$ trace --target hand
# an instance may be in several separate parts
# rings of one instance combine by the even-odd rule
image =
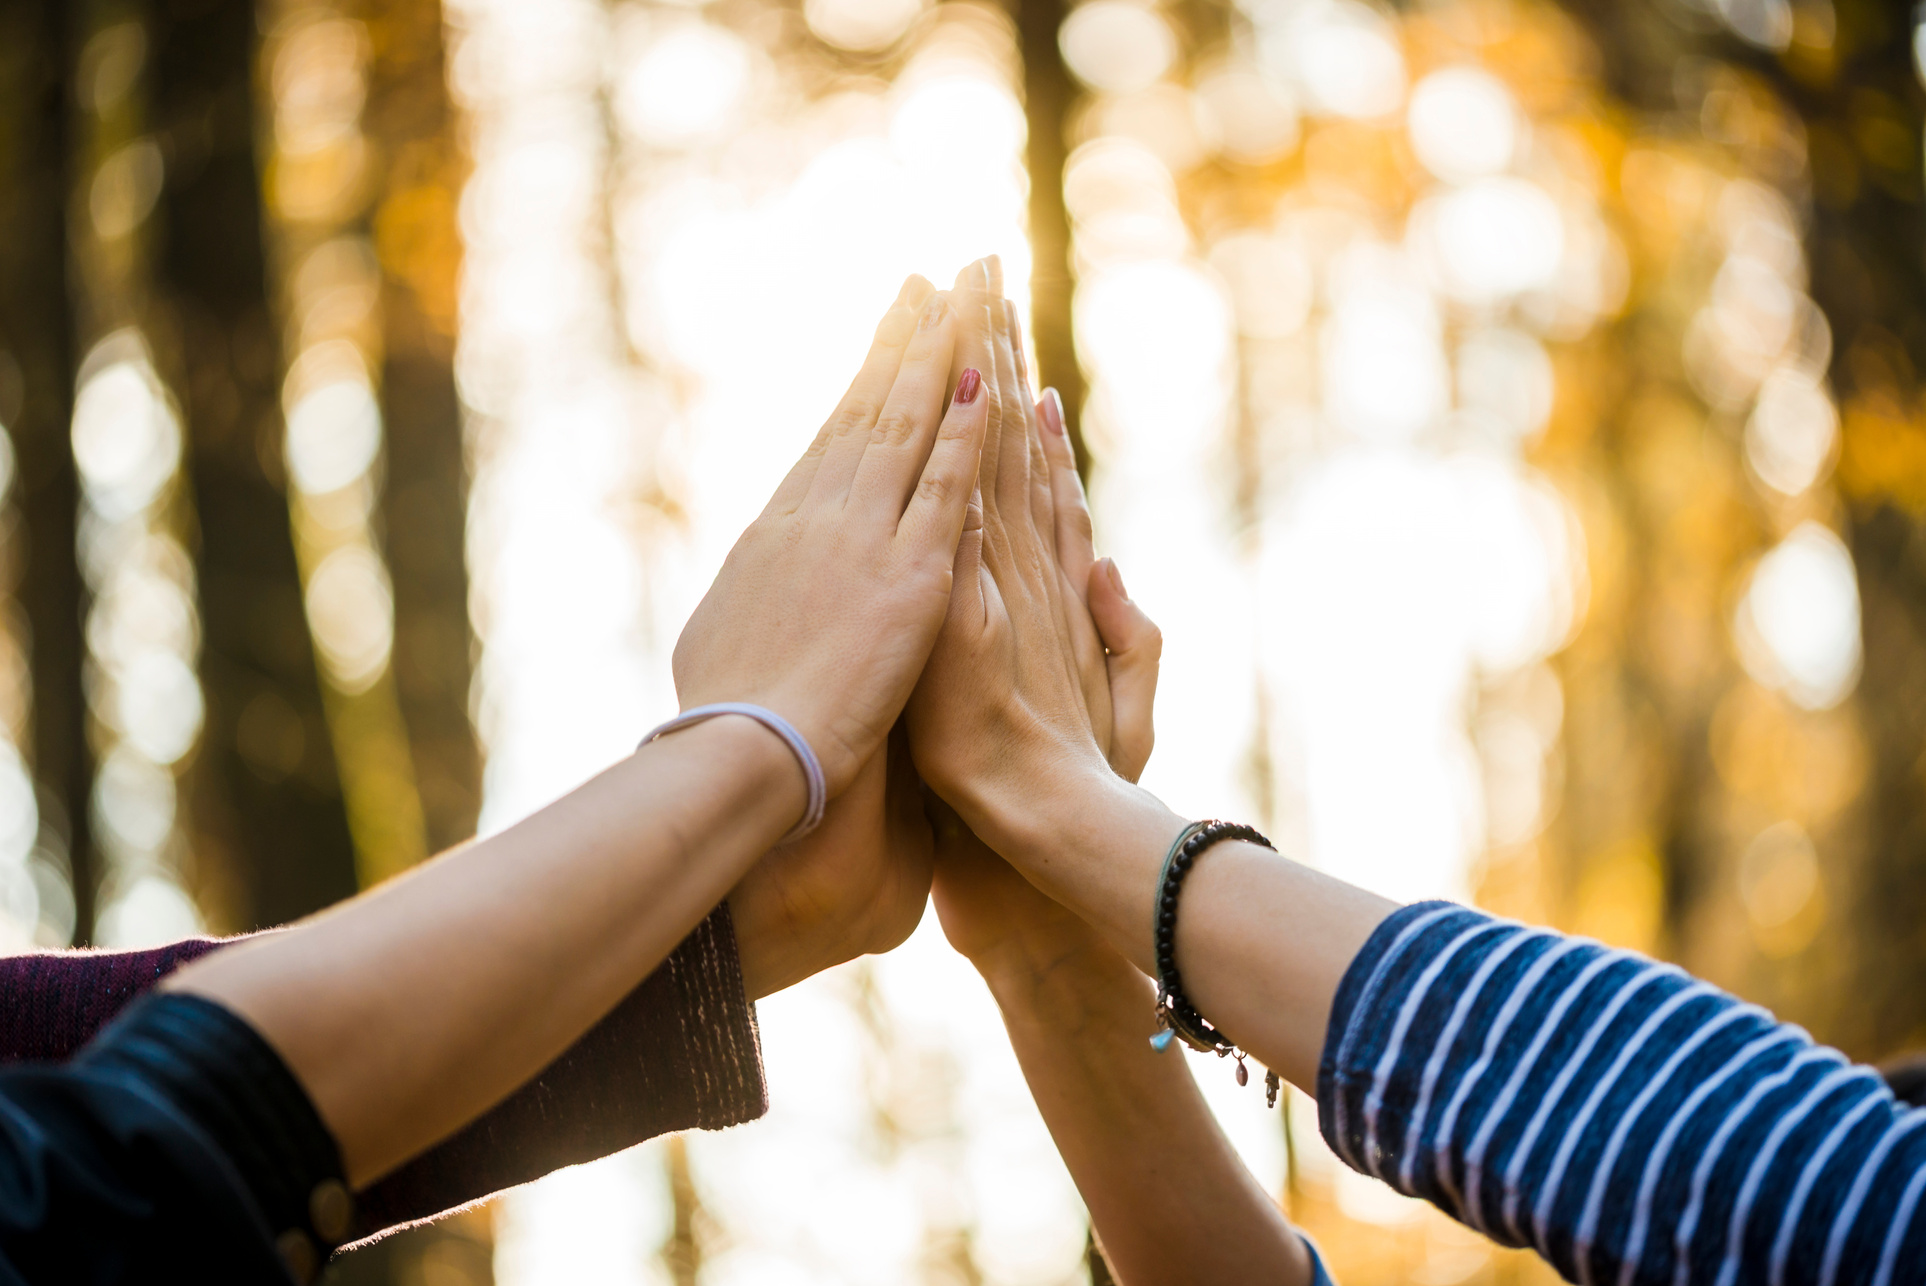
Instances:
[[[1037,889],[975,836],[939,798],[929,800],[935,839],[934,901],[947,940],[987,976],[1040,978],[1068,960],[1117,956],[1094,928]],[[1156,626],[1124,594],[1113,564],[1107,559],[1095,564],[1089,578],[1090,610],[1109,653],[1107,681],[1115,713],[1110,756],[1119,775],[1134,782],[1147,761],[1152,738],[1152,716],[1160,636]]]
[[[953,562],[988,419],[987,404],[966,374],[945,414],[945,396],[958,325],[982,326],[966,310],[988,308],[980,292],[971,301],[955,301],[912,277],[879,326],[872,350],[844,398],[762,513],[742,535],[676,644],[672,667],[682,707],[731,701],[758,703],[783,716],[806,738],[821,762],[832,798],[850,786],[862,765],[878,753],[920,673],[949,605]]]
[[[862,955],[887,951],[902,943],[919,924],[930,892],[932,855],[931,828],[922,811],[922,788],[910,759],[906,733],[899,724],[884,749],[862,766],[854,783],[830,805],[820,828],[796,842],[771,850],[729,896],[746,994],[753,1000],[780,991],[816,973]]]
[[[1019,360],[1012,313],[998,301],[987,307],[989,326],[964,328],[957,337],[957,362],[982,363],[990,420],[984,443],[977,500],[957,551],[955,585],[948,613],[910,704],[911,743],[920,775],[978,836],[1005,855],[1024,845],[1012,829],[1041,796],[1092,778],[1114,780],[1103,749],[1110,742],[1111,708],[1101,641],[1083,605],[1082,584],[1075,583],[1058,557],[1058,508],[1069,533],[1079,528],[1078,506],[1057,503],[1075,479],[1066,441],[1047,457]],[[960,279],[956,294],[978,318],[977,292],[991,286]],[[1087,546],[1087,513],[1080,518]]]
[[[952,946],[995,981],[1039,981],[1067,962],[1099,964],[1105,977],[1130,969],[1087,923],[1035,888],[977,838],[940,799],[930,799],[938,856],[933,894],[943,929]],[[1134,783],[1147,762],[1154,739],[1152,714],[1162,638],[1154,623],[1127,596],[1113,561],[1095,559],[1089,513],[1054,390],[1047,390],[1035,409],[1055,504],[1055,556],[1067,579],[1086,588],[1078,603],[1087,607],[1102,642],[1105,666],[1101,676],[1114,714],[1106,753],[1115,772]]]

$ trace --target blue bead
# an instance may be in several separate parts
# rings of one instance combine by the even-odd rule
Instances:
[[[1149,1038],[1152,1049],[1161,1052],[1168,1048],[1174,1037],[1173,1029],[1165,1028]]]

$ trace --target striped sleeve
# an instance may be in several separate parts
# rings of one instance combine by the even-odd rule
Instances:
[[[1926,1112],[1899,1105],[1877,1073],[1676,968],[1590,942],[1435,901],[1404,908],[1381,925],[1345,974],[1330,1018],[1317,1085],[1322,1134],[1344,1162],[1444,1211],[1503,1244],[1535,1248],[1569,1280],[1603,1286],[1897,1286],[1926,1280]]]

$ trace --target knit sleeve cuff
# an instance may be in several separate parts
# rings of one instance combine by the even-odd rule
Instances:
[[[136,951],[69,950],[40,952],[0,958],[0,1065],[18,1062],[60,1062],[73,1056],[125,1007],[152,989],[161,979],[195,958],[227,945],[225,941],[201,937]]]
[[[755,1011],[744,992],[732,921],[726,901],[707,917],[649,977],[588,1033],[527,1084],[464,1129],[359,1194],[357,1236],[371,1239],[406,1224],[422,1222],[562,1168],[600,1158],[662,1134],[692,1128],[717,1129],[759,1118],[768,1109]]]

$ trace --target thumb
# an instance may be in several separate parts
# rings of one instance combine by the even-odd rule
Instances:
[[[1105,557],[1092,566],[1088,583],[1089,608],[1106,652],[1114,722],[1109,758],[1114,770],[1134,783],[1148,761],[1154,742],[1153,707],[1163,641],[1159,627],[1128,597],[1114,560]]]

